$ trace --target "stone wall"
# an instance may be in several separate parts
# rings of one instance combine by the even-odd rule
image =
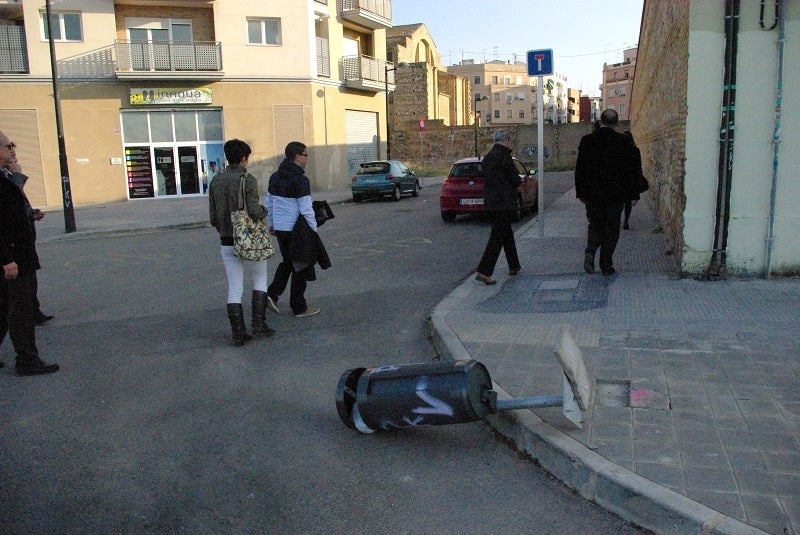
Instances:
[[[689,0],[668,1],[646,1],[639,40],[637,66],[631,105],[632,132],[642,154],[643,170],[650,183],[650,189],[643,198],[649,202],[664,228],[668,250],[679,256],[677,265],[681,265],[683,246],[683,217],[686,201],[684,192],[688,70],[689,24]]]
[[[417,120],[404,122],[402,128],[391,133],[392,158],[404,161],[416,170],[445,169],[456,160],[475,155],[476,129],[472,126],[445,126],[442,121],[427,121],[424,132],[420,135]],[[592,123],[550,124],[543,125],[543,135],[544,161],[546,170],[574,170],[578,146],[581,137],[591,132]],[[536,167],[538,160],[538,138],[537,125],[513,125],[501,127],[511,131],[514,148],[513,154],[530,167]],[[478,155],[483,155],[492,147],[492,135],[500,126],[477,127],[477,139]],[[621,121],[618,131],[623,131],[629,128],[628,121]]]

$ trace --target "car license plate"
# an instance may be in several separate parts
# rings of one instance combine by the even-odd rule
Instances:
[[[369,178],[365,179],[361,179],[361,182],[367,184],[371,184],[380,182],[382,180],[379,178]]]
[[[483,205],[485,201],[481,198],[477,198],[479,199],[460,199],[459,204],[464,205]]]

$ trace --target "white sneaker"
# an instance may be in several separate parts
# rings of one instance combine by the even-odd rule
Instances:
[[[304,312],[297,314],[294,315],[294,317],[299,318],[311,316],[318,314],[321,310],[318,308],[308,307]]]
[[[277,305],[275,300],[273,300],[271,296],[267,295],[267,305],[269,309],[273,312],[277,314],[280,314],[280,310]]]

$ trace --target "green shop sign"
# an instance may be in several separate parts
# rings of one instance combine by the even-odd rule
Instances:
[[[129,100],[131,105],[162,105],[185,104],[211,104],[212,100],[213,92],[211,88],[196,88],[192,89],[174,88],[129,88]]]

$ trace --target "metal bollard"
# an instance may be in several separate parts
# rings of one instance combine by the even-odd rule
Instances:
[[[347,371],[340,377],[336,397],[339,416],[348,427],[367,433],[394,428],[455,424],[480,420],[492,411],[486,402],[487,394],[492,388],[492,381],[484,365],[474,360],[463,361],[383,366],[369,369],[358,368]]]

